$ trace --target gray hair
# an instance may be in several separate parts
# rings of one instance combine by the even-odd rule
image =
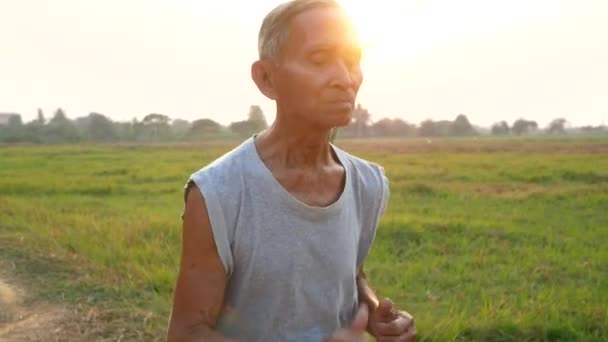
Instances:
[[[293,0],[280,5],[266,15],[263,21],[258,38],[258,50],[260,59],[268,58],[273,59],[278,58],[288,37],[291,20],[297,15],[309,10],[321,8],[333,8],[342,9],[342,6],[335,0]]]

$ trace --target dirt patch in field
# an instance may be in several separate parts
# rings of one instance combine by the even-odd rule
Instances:
[[[83,318],[77,310],[66,305],[53,304],[43,301],[36,301],[32,303],[30,289],[24,286],[24,283],[12,276],[10,271],[14,270],[15,266],[5,262],[0,262],[0,342],[43,341],[91,341],[90,335],[83,328]]]
[[[24,287],[18,285],[15,279],[10,278],[5,271],[0,274],[0,342],[16,341],[85,341],[84,337],[76,332],[70,331],[73,319],[72,314],[67,308],[46,303],[38,303],[35,305],[24,305],[28,295]]]
[[[36,292],[36,288],[23,279],[15,276],[16,265],[0,259],[0,342],[12,342],[65,341],[69,342],[92,341],[102,342],[129,341],[160,341],[162,337],[151,335],[145,332],[146,321],[150,319],[152,315],[147,312],[137,312],[130,316],[121,315],[110,309],[103,309],[87,303],[78,304],[62,302],[56,299],[48,301],[39,298]],[[125,319],[141,321],[141,326],[130,326],[125,323]]]

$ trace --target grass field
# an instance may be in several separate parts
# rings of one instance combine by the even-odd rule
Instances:
[[[393,141],[347,141],[337,143],[347,150],[383,165],[390,179],[392,196],[367,265],[368,274],[381,295],[389,297],[416,316],[420,341],[478,340],[483,341],[556,341],[561,340],[608,341],[608,139],[545,140],[481,139],[434,141],[413,140]],[[14,261],[19,278],[27,279],[36,290],[36,298],[92,306],[99,311],[96,322],[107,336],[122,334],[126,339],[163,340],[179,256],[183,184],[189,175],[235,145],[225,144],[150,146],[0,146],[0,260]]]

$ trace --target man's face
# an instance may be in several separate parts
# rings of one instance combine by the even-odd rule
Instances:
[[[360,66],[361,47],[351,22],[344,12],[337,9],[326,8],[310,10],[298,15],[292,20],[288,37],[275,71],[274,82],[277,102],[280,110],[286,114],[308,122],[313,125],[325,128],[347,125],[351,120],[357,94],[363,78]]]

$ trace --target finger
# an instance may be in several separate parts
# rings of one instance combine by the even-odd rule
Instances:
[[[416,340],[416,329],[414,328],[410,330],[407,333],[400,337],[399,338],[397,342],[415,342]]]
[[[365,332],[365,330],[368,324],[369,315],[369,311],[367,305],[363,303],[359,307],[358,311],[353,320],[350,330],[357,333],[361,333]]]
[[[385,298],[379,302],[378,306],[375,311],[379,318],[384,319],[391,319],[393,315],[393,308],[394,304],[393,303],[389,298]]]
[[[416,340],[416,330],[414,329],[400,336],[381,336],[376,338],[376,342],[415,342]]]
[[[382,336],[376,338],[376,342],[401,342],[400,337],[396,336]]]
[[[380,322],[377,325],[377,331],[378,335],[383,336],[400,336],[406,333],[413,326],[414,322],[413,318],[407,317],[403,315],[398,315],[395,319],[388,323]]]

